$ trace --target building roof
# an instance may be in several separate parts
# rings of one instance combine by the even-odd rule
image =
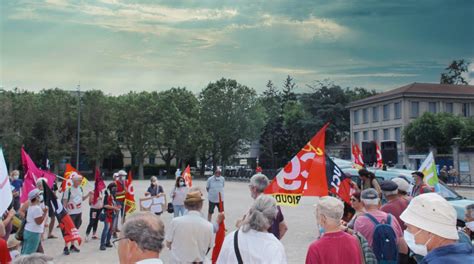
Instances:
[[[347,106],[350,108],[373,103],[381,101],[389,100],[401,97],[415,97],[434,98],[438,97],[447,98],[474,99],[474,85],[459,85],[443,84],[421,83],[413,83],[411,84],[382,93],[366,98],[352,102]]]

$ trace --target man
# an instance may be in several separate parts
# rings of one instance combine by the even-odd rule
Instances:
[[[115,215],[112,225],[113,235],[114,238],[117,238],[117,232],[120,232],[118,226],[120,216],[123,224],[125,205],[124,207],[125,195],[126,191],[125,180],[127,173],[123,170],[121,170],[114,174],[114,180],[116,184],[117,188],[116,189],[116,195],[115,200],[116,198],[117,205],[121,207],[120,213]]]
[[[458,173],[456,169],[452,166],[450,166],[448,173],[448,182],[452,183],[453,186],[457,185],[458,179]]]
[[[268,178],[264,174],[258,173],[250,178],[249,188],[251,197],[255,200],[257,198],[262,194],[269,184]],[[287,231],[288,229],[286,222],[284,221],[284,217],[279,206],[277,206],[278,211],[277,215],[274,220],[271,227],[269,228],[268,232],[273,234],[277,239],[281,240]],[[242,221],[245,219],[246,215],[236,223],[236,227],[240,227]]]
[[[171,263],[200,263],[205,262],[207,253],[213,247],[214,241],[213,225],[202,217],[201,211],[203,206],[203,199],[200,191],[190,191],[186,196],[184,203],[187,213],[183,216],[175,218],[171,221],[170,225],[165,237],[167,247],[171,250]]]
[[[402,198],[398,195],[398,185],[392,181],[388,180],[386,181],[382,181],[380,185],[382,190],[382,192],[387,201],[387,203],[382,206],[380,210],[393,215],[397,220],[403,231],[407,228],[404,223],[400,218],[401,213],[408,207],[409,201]]]
[[[91,190],[87,195],[83,196],[83,191],[80,185],[82,181],[82,176],[76,173],[72,173],[72,179],[73,185],[64,192],[62,197],[63,205],[66,209],[78,231],[82,223],[82,201],[88,199],[93,193]],[[64,255],[69,255],[69,251],[76,252],[81,252],[74,244],[72,241],[69,249],[67,242],[64,249]]]
[[[412,197],[408,195],[410,187],[410,185],[408,181],[403,178],[399,177],[395,178],[393,178],[392,181],[396,183],[398,187],[398,196],[403,199],[408,201],[409,202],[412,198]]]
[[[464,231],[465,233],[469,238],[472,242],[474,239],[474,204],[471,204],[466,207],[465,216],[465,226]]]
[[[362,252],[357,238],[341,230],[341,221],[344,210],[344,203],[333,197],[327,196],[320,199],[316,206],[316,214],[317,222],[324,231],[324,235],[320,239],[313,242],[310,246],[307,253],[306,260],[306,264],[319,263],[331,263],[338,264],[353,263],[355,264],[362,263]]]
[[[211,176],[207,181],[206,189],[208,193],[209,206],[208,215],[208,221],[211,222],[213,213],[214,213],[214,208],[218,207],[218,209],[220,213],[219,204],[219,193],[221,193],[221,197],[223,202],[224,200],[224,188],[225,180],[223,176],[221,176],[221,172],[218,168],[215,173],[215,175]]]
[[[114,241],[115,244],[118,240],[118,253],[120,264],[162,264],[163,262],[159,259],[160,253],[163,247],[164,233],[164,225],[160,218],[152,213],[148,212],[139,212],[128,216],[120,234],[120,238]]]
[[[439,179],[443,181],[444,183],[448,183],[448,170],[446,165],[445,165],[440,169],[439,178]]]
[[[12,192],[13,200],[13,207],[15,211],[18,211],[20,207],[21,203],[20,202],[20,193],[23,183],[23,182],[19,177],[20,174],[18,170],[13,170],[10,175],[10,183],[13,188]]]
[[[421,263],[474,263],[474,255],[472,246],[465,243],[456,243],[459,238],[456,227],[457,218],[455,209],[442,197],[436,193],[427,193],[415,197],[400,217],[407,224],[407,229],[404,233],[405,240],[412,251],[416,254],[424,256]]]
[[[396,241],[395,241],[398,246],[399,253],[405,254],[408,253],[406,246],[403,241],[403,233],[401,228],[396,219],[393,215],[389,214],[378,209],[380,200],[377,192],[374,188],[370,188],[361,192],[361,200],[367,212],[368,213],[358,216],[354,224],[354,231],[359,232],[366,238],[370,247],[374,250],[374,243],[378,243],[380,241],[374,241],[374,234],[376,226],[371,218],[373,218],[379,223],[384,223],[388,224],[388,218],[391,217],[390,224],[394,232],[396,237]]]
[[[423,173],[419,171],[416,171],[412,173],[412,175],[415,181],[415,185],[413,187],[411,195],[413,197],[415,197],[419,195],[424,193],[428,193],[433,191],[431,187],[427,184],[424,181],[424,175]]]

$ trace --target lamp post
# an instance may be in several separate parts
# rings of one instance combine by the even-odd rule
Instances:
[[[457,172],[458,174],[458,179],[455,180],[457,180],[459,184],[461,184],[460,179],[459,160],[459,142],[461,139],[460,137],[456,137],[451,139],[453,143],[452,147],[453,157],[453,166]]]
[[[80,135],[81,117],[81,102],[80,83],[77,87],[78,99],[78,112],[77,131],[77,139],[76,158],[76,168],[79,172],[79,168],[80,150]]]

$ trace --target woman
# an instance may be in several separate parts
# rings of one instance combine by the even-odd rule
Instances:
[[[378,182],[375,177],[375,174],[365,169],[360,169],[358,172],[361,182],[360,187],[358,187],[360,192],[361,192],[366,189],[373,188],[378,192],[380,199],[382,196],[382,194],[380,186]]]
[[[90,236],[89,236],[91,231],[93,232],[92,239],[96,240],[98,238],[96,234],[97,229],[99,220],[99,216],[103,208],[103,199],[102,192],[99,192],[99,195],[94,204],[94,195],[89,196],[90,214],[89,224],[88,225],[86,231],[86,241],[90,241]]]
[[[227,235],[224,241],[217,263],[237,263],[237,256],[236,252],[240,253],[242,263],[287,263],[287,260],[284,248],[280,241],[271,233],[267,232],[278,212],[275,199],[267,195],[260,195],[255,201],[242,224],[241,228]],[[237,238],[237,245],[234,250],[234,239]]]
[[[122,207],[115,202],[115,196],[117,189],[117,185],[113,182],[108,185],[103,202],[104,214],[105,212],[104,228],[102,232],[101,237],[100,250],[104,250],[108,247],[112,247],[110,241],[112,234],[112,224],[114,219]]]
[[[360,196],[361,193],[359,192],[355,192],[351,197],[351,201],[352,205],[351,206],[355,209],[355,213],[352,218],[347,224],[347,228],[351,229],[351,231],[354,227],[354,224],[357,217],[360,215],[364,214],[366,211],[361,201]]]
[[[188,188],[183,177],[179,176],[176,180],[175,185],[172,192],[171,193],[172,202],[174,210],[174,217],[182,216],[185,212],[184,201],[188,192]]]
[[[41,209],[40,204],[40,190],[34,189],[28,193],[29,205],[27,212],[26,221],[23,237],[23,245],[21,253],[22,255],[26,255],[31,254],[37,251],[41,239],[41,235],[44,231],[44,222],[47,217],[48,213],[48,207]]]
[[[156,196],[158,197],[164,194],[164,190],[162,186],[158,184],[158,181],[156,176],[152,176],[150,179],[151,184],[150,185],[145,193],[145,196]]]

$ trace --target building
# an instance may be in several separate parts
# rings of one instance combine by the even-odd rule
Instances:
[[[373,141],[380,142],[388,140],[395,140],[397,143],[399,164],[404,164],[414,169],[424,156],[410,153],[403,141],[403,130],[412,121],[426,112],[430,112],[434,113],[443,112],[451,113],[468,117],[474,115],[474,86],[470,85],[453,85],[421,83],[414,83],[398,88],[370,97],[350,103],[348,107],[350,111],[351,143],[356,143],[360,145],[362,141]],[[474,168],[474,158],[472,162]]]

